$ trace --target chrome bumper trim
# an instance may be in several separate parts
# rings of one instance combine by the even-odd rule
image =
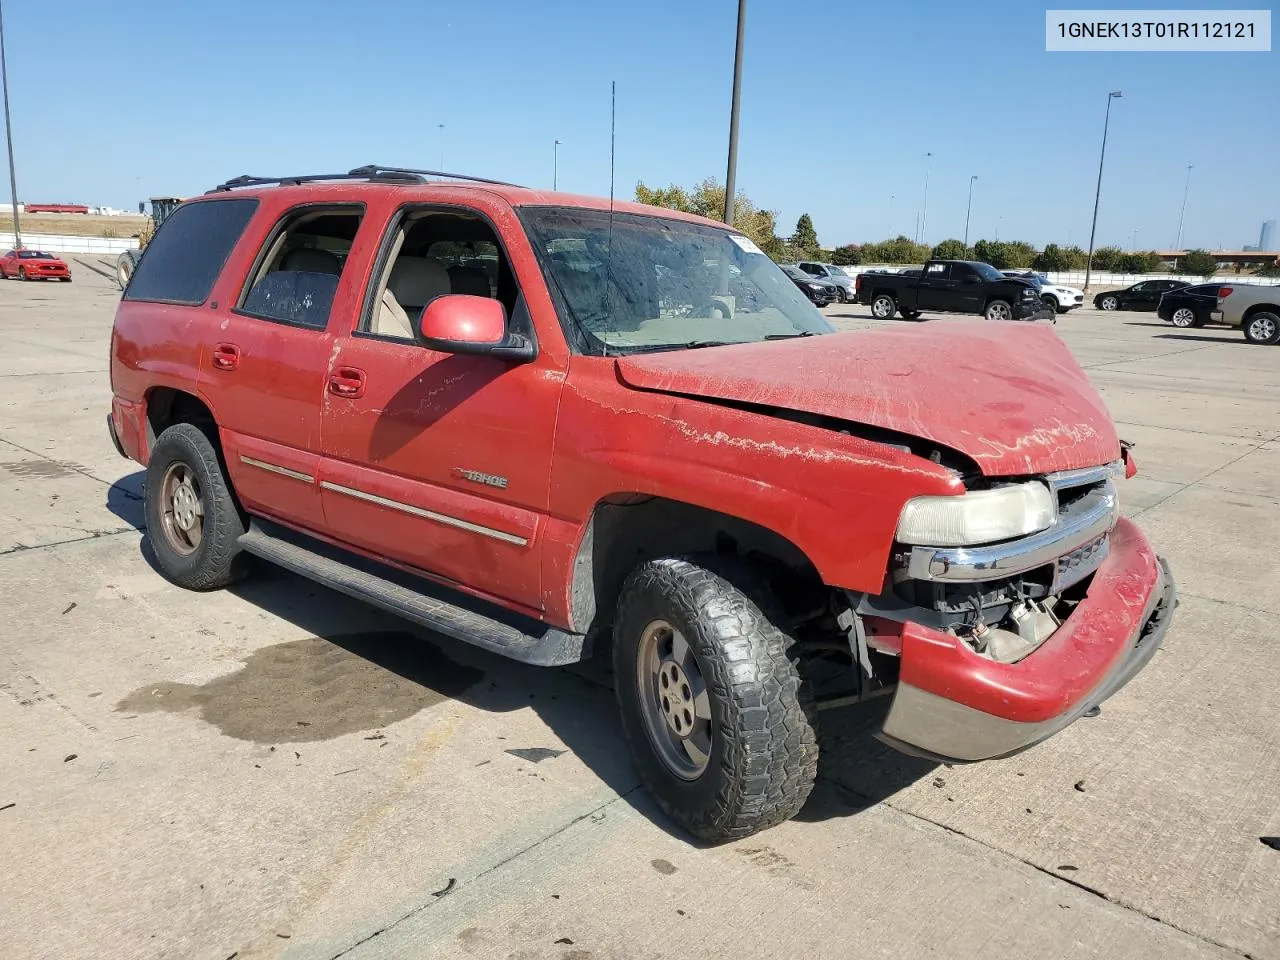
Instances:
[[[1095,504],[1075,515],[1060,518],[1054,525],[1043,532],[1003,544],[973,547],[912,547],[908,562],[908,575],[915,579],[944,582],[974,582],[1013,576],[1056,563],[1059,559],[1102,538],[1111,530],[1119,516],[1119,507],[1114,488],[1108,487]],[[1094,566],[1100,563],[1106,551],[1101,551]]]

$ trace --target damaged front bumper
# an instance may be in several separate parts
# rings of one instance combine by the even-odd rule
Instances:
[[[1109,536],[1109,551],[1088,585],[1086,596],[1059,628],[1032,653],[1015,663],[998,662],[975,653],[959,637],[912,622],[902,624],[899,682],[879,739],[906,753],[949,762],[967,762],[1009,756],[1050,737],[1116,692],[1148,663],[1167,631],[1176,601],[1176,588],[1166,563],[1156,555],[1136,524],[1121,518]]]

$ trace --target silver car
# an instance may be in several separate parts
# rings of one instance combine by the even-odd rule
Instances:
[[[797,264],[798,268],[808,274],[817,278],[825,280],[837,287],[839,292],[839,302],[844,303],[854,302],[855,296],[855,281],[840,267],[835,265],[811,261],[804,261]]]
[[[1252,343],[1268,345],[1280,342],[1280,286],[1222,284],[1219,290],[1216,308],[1209,316],[1212,322],[1241,327],[1246,340]]]

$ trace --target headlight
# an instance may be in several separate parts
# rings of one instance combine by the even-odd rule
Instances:
[[[914,498],[906,503],[899,520],[896,537],[901,543],[936,546],[959,546],[989,543],[1026,535],[1048,528],[1054,520],[1055,511],[1053,498],[1046,484],[1033,481],[987,490],[971,491],[959,496],[927,496]]]
[[[809,289],[815,292],[821,292],[823,288],[819,284],[808,284]]]

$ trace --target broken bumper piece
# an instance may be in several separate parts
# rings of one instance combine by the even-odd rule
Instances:
[[[1009,756],[1050,737],[1119,690],[1148,663],[1166,634],[1176,602],[1176,588],[1166,563],[1156,555],[1140,530],[1131,521],[1120,519],[1110,536],[1110,552],[1095,574],[1086,595],[1068,619],[1033,653],[1016,663],[1001,663],[979,656],[955,636],[910,622],[903,626],[900,680],[879,738],[905,753],[948,762],[967,762]]]

